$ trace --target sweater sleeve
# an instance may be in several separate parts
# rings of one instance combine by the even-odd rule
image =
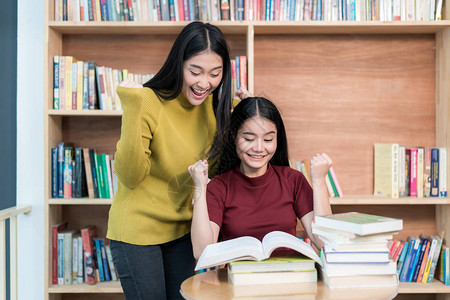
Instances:
[[[146,88],[129,88],[118,86],[117,91],[120,98],[123,110],[120,141],[118,141],[115,156],[115,171],[120,182],[130,189],[136,188],[150,172],[151,163],[150,158],[151,154],[150,145],[157,122],[156,121],[159,116],[160,106],[151,99],[151,90]]]

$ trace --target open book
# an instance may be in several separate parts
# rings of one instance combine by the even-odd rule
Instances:
[[[238,260],[250,260],[259,261],[268,259],[273,251],[280,247],[288,248],[296,251],[312,259],[322,266],[321,260],[311,246],[293,235],[279,231],[274,231],[265,235],[261,243],[257,238],[247,236],[241,237],[226,241],[208,245],[204,250],[198,261],[195,270],[198,270],[211,267]]]

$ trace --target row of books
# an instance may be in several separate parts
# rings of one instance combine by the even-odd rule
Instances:
[[[52,225],[52,283],[60,285],[80,284],[85,282],[89,284],[94,284],[97,282],[117,280],[118,278],[112,258],[110,246],[105,239],[96,237],[96,226],[88,226],[79,230],[67,229],[69,223],[65,222]]]
[[[144,83],[153,77],[153,74],[139,74],[131,73],[126,69],[120,70],[102,66],[97,66],[93,61],[87,62],[79,60],[71,56],[54,56],[53,65],[54,75],[53,80],[53,109],[60,110],[91,110],[95,109],[108,110],[122,110],[119,97],[116,92],[117,86],[125,79],[132,80],[140,84]]]
[[[447,197],[447,149],[434,147],[420,147],[406,148],[405,146],[394,143],[378,143],[374,145],[374,194],[380,196],[386,196],[395,198],[402,197]]]
[[[52,193],[52,198],[81,198],[85,197],[94,198],[113,198],[117,189],[117,177],[114,171],[114,159],[111,159],[109,154],[97,154],[94,149],[84,148],[74,148],[72,143],[59,142],[57,147],[51,149]]]
[[[231,67],[231,71],[232,89],[233,93],[243,87],[247,89],[247,57],[245,56],[236,56],[230,60]]]
[[[320,217],[316,217],[312,227],[312,232],[318,235],[324,244],[323,253],[321,257],[323,265],[320,270],[320,274],[325,283],[331,288],[374,287],[398,285],[398,277],[396,271],[396,262],[389,257],[388,241],[403,227],[402,220],[353,212]]]
[[[140,22],[159,21],[191,21],[195,20],[210,21],[230,20],[235,21],[249,20],[284,21],[308,21],[312,20],[335,21],[347,20],[354,21],[408,21],[423,20],[432,21],[441,19],[442,0],[340,0],[55,0],[55,11],[54,17],[55,21],[136,21]]]
[[[436,236],[422,236],[411,236],[405,241],[393,240],[391,243],[391,248],[390,253],[396,258],[398,257],[397,273],[401,282],[407,282],[432,283],[436,274],[440,262],[444,261],[442,250],[448,248],[443,243],[442,237]],[[448,268],[447,270],[446,278],[448,278]],[[445,285],[449,285],[447,281]],[[441,279],[444,282],[445,284],[445,280]]]
[[[326,179],[326,183],[328,191],[330,197],[343,197],[343,193],[337,177],[332,165],[327,173]],[[311,176],[311,169],[310,160],[306,159],[306,160],[299,161],[294,158],[290,158],[289,161],[290,167],[303,173],[303,174],[312,187]]]

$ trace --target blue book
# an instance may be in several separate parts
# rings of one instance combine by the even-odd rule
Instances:
[[[82,96],[83,94],[82,101],[82,109],[84,110],[88,110],[89,108],[89,88],[88,75],[88,71],[89,63],[87,62],[83,62],[83,79]]]
[[[237,56],[235,57],[236,65],[236,87],[238,91],[240,88],[240,81],[241,83],[240,76],[240,60],[239,56]]]
[[[54,68],[53,66],[54,72],[54,81],[53,100],[53,109],[59,109],[59,56],[55,56],[54,59]]]
[[[408,272],[409,267],[411,263],[412,253],[416,242],[414,237],[409,237],[409,245],[408,250],[405,257],[402,269],[399,280],[403,282],[407,282],[408,280],[407,274]]]
[[[416,240],[414,246],[410,263],[406,276],[407,280],[405,281],[411,282],[414,274],[415,267],[417,264],[418,259],[421,248],[422,243],[420,238],[416,238]]]
[[[64,148],[74,146],[70,143],[67,143],[61,142],[59,143],[58,144],[58,164],[57,168],[58,176],[58,198],[64,198],[64,167],[65,157]]]
[[[100,281],[105,281],[104,275],[104,271],[102,259],[101,248],[100,243],[98,239],[94,239],[95,245],[95,249],[97,261],[97,266],[99,270],[99,273]]]
[[[108,11],[107,2],[106,0],[100,0],[101,19],[101,21],[109,21]]]
[[[243,21],[244,19],[244,0],[236,0],[237,6],[237,10],[236,8],[237,13],[237,17],[236,20],[239,21]]]
[[[58,198],[58,149],[56,148],[52,148],[51,151],[51,168],[52,188],[52,198]]]
[[[431,166],[430,174],[431,178],[430,195],[432,197],[439,197],[439,149],[437,148],[431,148],[431,153],[430,168]]]
[[[429,242],[429,239],[425,237],[422,239],[422,243],[421,245],[418,259],[413,274],[411,282],[417,282],[418,276],[419,275],[425,252],[426,249]]]
[[[105,281],[111,281],[110,273],[107,259],[106,255],[105,244],[104,246],[104,241],[103,239],[99,239],[101,250],[102,261],[104,273],[105,279]]]
[[[195,20],[195,13],[194,0],[188,0],[189,17],[189,20]]]
[[[400,275],[403,267],[405,258],[408,251],[408,247],[409,245],[408,241],[406,241],[401,253],[398,260],[397,265],[397,274]]]
[[[271,14],[270,16],[271,8],[271,0],[265,0],[266,2],[266,3],[265,20],[268,21],[272,20],[271,19]],[[238,20],[237,16],[236,19],[237,20]]]

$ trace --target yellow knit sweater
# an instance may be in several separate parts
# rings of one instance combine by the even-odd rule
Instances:
[[[118,179],[118,188],[109,213],[107,238],[139,245],[147,245],[164,243],[181,237],[189,232],[192,217],[191,200],[193,184],[187,167],[204,157],[212,143],[216,130],[216,125],[212,105],[212,95],[208,97],[202,105],[192,106],[182,94],[170,101],[162,100],[149,88],[132,88],[118,87],[117,91],[123,108],[121,135],[115,155],[115,169]]]

